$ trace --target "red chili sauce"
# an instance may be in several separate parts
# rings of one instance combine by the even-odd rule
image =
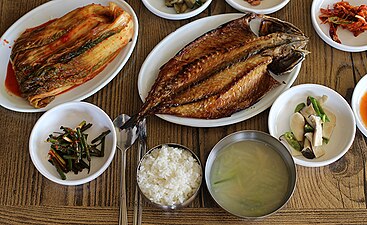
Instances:
[[[363,122],[366,127],[367,127],[367,92],[366,92],[361,99],[360,106],[360,112],[362,119]]]
[[[8,91],[13,94],[17,96],[21,96],[21,94],[18,82],[17,82],[14,71],[10,62],[8,64],[6,77],[5,82],[5,86]]]
[[[5,86],[8,91],[12,94],[16,95],[17,96],[21,96],[20,88],[15,76],[15,73],[10,62],[8,64],[6,77],[5,82]],[[56,19],[54,19],[47,21],[47,22],[35,27],[26,29],[29,31],[33,30],[40,29],[56,21]],[[8,40],[3,40],[6,41]],[[65,38],[67,38],[66,36]]]

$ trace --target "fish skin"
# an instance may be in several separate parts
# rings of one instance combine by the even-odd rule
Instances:
[[[240,44],[247,40],[256,39],[256,35],[250,30],[249,22],[257,15],[253,14],[246,14],[244,17],[228,22],[202,35],[188,44],[182,49],[172,58],[168,62],[161,66],[160,71],[150,91],[150,95],[161,90],[169,80],[173,78],[178,73],[188,64],[196,60],[220,49],[225,49],[231,46]]]
[[[255,15],[265,21],[259,36],[252,39],[245,40],[239,44],[234,44],[229,47],[216,49],[216,52],[211,52],[206,55],[198,57],[193,62],[183,61],[179,61],[177,57],[181,57],[181,54],[190,54],[182,50],[162,66],[156,80],[148,94],[143,105],[138,114],[133,115],[120,129],[134,126],[139,121],[149,115],[159,113],[178,114],[183,115],[182,111],[187,107],[190,111],[197,107],[201,108],[204,112],[208,101],[214,101],[208,99],[214,99],[219,96],[217,94],[195,102],[182,105],[176,105],[173,107],[163,103],[169,103],[177,94],[187,91],[204,80],[216,74],[223,69],[237,61],[245,60],[254,55],[267,51],[272,58],[273,65],[276,67],[276,63],[281,62],[283,58],[290,56],[296,58],[291,62],[287,62],[284,68],[288,71],[278,71],[280,75],[291,70],[297,63],[303,60],[308,51],[302,50],[308,42],[308,37],[304,35],[302,31],[290,23],[266,16],[262,15]],[[215,116],[208,115],[208,118],[214,118],[229,115],[237,110],[245,108],[259,100],[254,97],[261,98],[266,93],[278,84],[271,76],[266,76],[262,79],[269,85],[264,87],[255,89],[259,93],[253,93],[254,99],[249,99],[239,102],[237,106],[226,109],[226,113],[221,114],[219,113]],[[201,118],[206,118],[206,116],[198,116],[188,113],[188,117]],[[253,33],[249,27],[248,21],[246,25],[251,37]],[[231,55],[231,57],[225,58],[224,54]],[[279,54],[275,54],[272,50],[277,50]],[[196,58],[189,55],[184,58]],[[206,71],[204,67],[212,68]],[[295,50],[298,54],[292,55]],[[228,61],[220,61],[223,59],[228,59]],[[284,28],[280,25],[284,22]],[[246,50],[241,52],[237,49]],[[277,27],[272,28],[272,24]],[[197,41],[200,37],[193,41]],[[204,45],[208,43],[202,42]],[[250,17],[250,20],[255,17]]]
[[[156,113],[173,115],[183,117],[206,119],[214,119],[229,116],[235,112],[248,107],[258,100],[273,88],[279,84],[275,79],[271,77],[267,71],[267,65],[269,65],[272,60],[268,56],[268,60],[259,65],[235,83],[229,90],[217,95],[212,96],[206,99],[191,103],[178,106],[159,108]]]
[[[285,58],[290,57],[294,54],[294,44],[290,43],[273,48],[267,49],[260,53],[245,59],[241,59],[241,60],[230,65],[226,68],[211,76],[203,81],[196,84],[182,91],[166,101],[161,104],[166,105],[179,105],[186,104],[192,102],[211,96],[220,92],[223,90],[227,90],[231,87],[230,84],[240,78],[249,71],[253,69],[256,65],[260,64],[264,61],[268,60],[267,56],[271,56],[273,60],[269,66],[275,64],[274,61],[275,59],[277,63]],[[305,45],[305,43],[300,43],[301,47]]]
[[[171,78],[170,75],[174,75],[178,72],[187,64],[195,60],[219,49],[227,48],[235,44],[235,45],[243,43],[244,41],[256,38],[256,36],[251,30],[249,26],[250,20],[254,18],[256,14],[248,14],[243,17],[229,22],[224,24],[213,30],[208,32],[197,38],[188,44],[182,49],[172,58],[159,69],[163,72],[158,75],[156,83],[157,87],[159,83]],[[161,76],[160,74],[164,74],[166,76]],[[154,88],[152,86],[152,91]]]
[[[161,103],[165,101],[171,96],[179,92],[193,84],[206,78],[229,65],[233,61],[248,57],[252,55],[257,54],[263,50],[294,42],[300,42],[306,39],[304,36],[300,36],[284,33],[271,33],[271,34],[246,41],[239,45],[224,49],[221,49],[204,56],[187,65],[170,80],[159,86],[154,92],[150,91],[140,112],[138,117],[144,117],[145,115],[154,113],[154,108],[158,106]]]
[[[220,71],[216,74],[201,82],[187,89],[176,95],[171,99],[163,103],[163,105],[180,105],[189,103],[197,101],[202,99],[207,98],[213,95],[218,94],[224,90],[228,90],[237,80],[244,76],[254,68],[258,65],[264,63],[270,59],[261,55],[255,55],[247,59],[237,62]]]

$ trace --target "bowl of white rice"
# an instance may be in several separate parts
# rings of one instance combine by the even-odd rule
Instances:
[[[195,154],[195,153],[186,147],[178,144],[170,143],[156,146],[148,151],[143,157],[140,162],[137,169],[137,181],[139,189],[143,196],[152,204],[164,209],[175,209],[185,207],[193,201],[198,193],[202,182],[202,166],[199,159]]]

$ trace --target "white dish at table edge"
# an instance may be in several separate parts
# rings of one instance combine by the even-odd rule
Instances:
[[[167,7],[164,0],[142,0],[143,3],[148,10],[157,16],[167,19],[172,20],[178,20],[187,19],[195,16],[199,14],[205,10],[210,4],[213,0],[208,0],[201,6],[195,9],[189,9],[187,12],[183,13],[176,13],[173,7]]]
[[[127,62],[132,53],[137,41],[138,31],[138,20],[132,8],[125,1],[119,0],[53,0],[37,7],[26,14],[16,21],[3,35],[0,40],[0,58],[2,59],[0,62],[0,82],[2,86],[0,93],[0,105],[11,110],[21,112],[43,112],[55,106],[66,102],[82,100],[92,95],[108,84],[119,72]],[[11,52],[11,48],[14,44],[14,41],[28,28],[35,27],[48,21],[62,16],[74,9],[93,3],[100,4],[107,6],[109,2],[113,2],[133,16],[134,26],[134,34],[132,39],[122,50],[113,61],[108,64],[105,69],[92,79],[79,86],[59,95],[48,105],[44,108],[37,109],[33,107],[24,99],[9,93],[5,87],[5,80],[7,72],[7,68]]]
[[[253,12],[259,14],[270,14],[275,12],[281,9],[286,6],[289,2],[291,0],[269,0],[261,1],[261,3],[257,6],[253,6],[246,1],[244,0],[226,0],[227,3],[234,8],[242,12]]]
[[[287,131],[290,131],[290,127],[289,123],[290,117],[294,112],[295,107],[302,102],[306,102],[307,95],[315,97],[325,95],[329,96],[324,107],[336,115],[336,127],[335,127],[331,137],[329,143],[324,146],[326,154],[320,157],[313,159],[308,159],[302,156],[293,156],[294,160],[296,164],[308,167],[318,167],[325,166],[334,162],[343,156],[350,148],[354,140],[356,130],[354,114],[346,100],[337,92],[325,86],[314,84],[302,84],[293,87],[281,94],[275,101],[269,112],[268,125],[269,133],[276,138],[278,138]]]
[[[328,44],[333,47],[340,50],[348,52],[361,52],[367,50],[367,32],[362,32],[359,36],[355,37],[352,32],[349,31],[338,26],[337,32],[338,36],[342,43],[342,45],[332,40],[329,34],[329,24],[321,24],[321,20],[319,18],[321,8],[327,8],[328,6],[333,9],[333,4],[338,2],[341,0],[313,0],[311,8],[311,18],[313,26],[316,32],[321,38],[323,40]],[[366,4],[365,0],[348,0],[349,3],[354,6]]]
[[[115,154],[117,138],[113,123],[107,114],[100,108],[90,103],[84,102],[69,102],[57,106],[49,110],[40,117],[34,126],[31,133],[29,141],[29,151],[32,162],[40,173],[51,181],[64,185],[79,185],[93,180],[103,173],[109,166]],[[92,157],[90,173],[88,174],[86,169],[76,175],[71,171],[66,174],[67,179],[62,181],[55,167],[48,162],[48,154],[51,144],[46,141],[49,135],[55,132],[61,132],[60,127],[62,125],[67,127],[74,128],[84,120],[88,123],[92,123],[92,127],[85,132],[89,135],[88,139],[88,143],[103,132],[109,129],[112,132],[106,136],[105,143],[105,157]]]
[[[192,22],[176,30],[161,41],[150,53],[145,60],[140,70],[138,78],[138,87],[140,98],[144,101],[159,72],[159,68],[165,63],[187,44],[203,34],[231,20],[236,19],[244,15],[245,14],[222,14],[220,15],[206,17]],[[178,124],[195,127],[217,127],[237,123],[250,118],[266,110],[282,92],[290,87],[294,82],[298,75],[301,68],[301,64],[298,64],[290,74],[275,77],[281,84],[265,95],[260,101],[246,109],[233,114],[232,116],[218,119],[202,119],[186,118],[169,115],[156,114],[157,116],[167,121]],[[256,27],[256,24],[251,25]]]
[[[360,102],[363,95],[367,93],[367,75],[364,76],[364,77],[360,79],[355,88],[353,92],[352,101],[351,103],[356,119],[357,126],[359,129],[363,134],[363,135],[367,137],[367,127],[363,122],[360,113]]]

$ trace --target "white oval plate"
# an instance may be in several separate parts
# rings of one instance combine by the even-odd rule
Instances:
[[[361,117],[360,112],[360,102],[363,95],[367,93],[367,75],[366,75],[361,79],[360,79],[355,88],[353,92],[352,101],[351,103],[356,119],[357,126],[362,133],[367,137],[367,125],[364,124]]]
[[[206,17],[192,22],[180,28],[166,37],[153,49],[144,62],[139,73],[138,82],[138,88],[140,97],[144,101],[159,72],[159,68],[164,64],[186,45],[198,37],[222,24],[234,19],[239,18],[245,14],[222,14],[220,15]],[[185,118],[168,115],[156,115],[167,121],[178,124],[195,127],[217,127],[232,124],[246,120],[262,112],[269,107],[273,103],[277,96],[292,85],[297,77],[301,67],[301,63],[289,74],[275,78],[282,84],[275,88],[259,101],[250,107],[234,114],[232,116],[218,119],[203,119]],[[256,19],[252,21],[256,24]],[[256,25],[250,25],[256,27]]]
[[[323,40],[328,44],[333,47],[340,50],[348,52],[361,52],[367,50],[367,32],[362,33],[357,37],[354,36],[353,33],[345,29],[338,27],[337,33],[340,40],[341,40],[342,44],[340,44],[332,40],[329,34],[329,24],[321,24],[321,20],[319,18],[321,8],[326,8],[328,7],[332,8],[334,4],[341,0],[313,0],[311,11],[311,18],[313,26],[316,32],[321,38]],[[359,5],[366,4],[366,0],[351,0],[347,1],[352,5],[355,6]]]
[[[326,154],[316,159],[308,159],[302,156],[293,156],[295,163],[299,165],[310,167],[318,167],[327,165],[334,162],[343,156],[350,148],[354,140],[356,129],[353,112],[346,100],[337,92],[325,86],[314,84],[301,84],[293,87],[286,91],[277,98],[270,110],[268,121],[268,125],[269,133],[276,138],[278,138],[287,131],[290,131],[290,127],[289,123],[290,117],[294,112],[295,107],[300,103],[306,101],[307,96],[318,96],[327,95],[328,99],[325,104],[325,108],[333,112],[336,116],[336,126],[330,139],[330,141],[325,147]]]
[[[46,3],[34,9],[26,14],[13,24],[3,35],[0,40],[0,59],[0,83],[2,87],[0,91],[0,105],[8,109],[21,112],[40,112],[45,111],[55,106],[65,102],[82,100],[94,94],[110,82],[119,72],[126,63],[131,55],[136,43],[138,34],[138,20],[133,10],[125,1],[117,0],[55,0]],[[11,48],[14,44],[14,42],[21,34],[25,29],[39,25],[51,20],[62,16],[74,9],[93,3],[105,5],[107,6],[109,2],[114,2],[131,15],[133,16],[134,24],[134,35],[131,41],[123,49],[115,59],[106,66],[106,68],[95,77],[87,82],[66,92],[59,95],[48,105],[45,108],[37,109],[31,106],[26,100],[7,91],[5,84],[5,80],[7,72],[7,68],[11,52]]]
[[[176,13],[173,7],[169,7],[165,6],[165,0],[142,0],[142,1],[146,8],[154,14],[160,17],[171,20],[178,20],[187,19],[195,16],[199,14],[205,10],[210,4],[213,0],[208,0],[201,6],[195,9],[189,9],[187,12],[183,13]]]
[[[260,5],[256,6],[253,6],[246,1],[244,0],[226,0],[227,3],[234,8],[242,12],[253,12],[259,14],[270,14],[275,12],[281,9],[286,5],[288,4],[290,0],[265,0],[261,1]]]
[[[31,133],[29,141],[29,146],[30,156],[34,165],[41,174],[50,180],[57,183],[65,185],[79,185],[90,181],[96,178],[106,170],[110,164],[114,156],[116,149],[116,134],[113,123],[107,114],[103,110],[92,104],[84,102],[69,102],[57,106],[49,110],[41,116],[35,125]],[[93,125],[86,132],[88,135],[88,142],[99,135],[104,131],[111,130],[111,133],[106,136],[105,143],[105,157],[92,157],[90,173],[88,174],[86,169],[76,175],[72,171],[66,174],[67,180],[62,180],[57,172],[55,167],[48,162],[48,154],[50,147],[50,143],[46,142],[48,136],[54,132],[60,132],[60,126],[66,126],[74,129],[83,120]]]

